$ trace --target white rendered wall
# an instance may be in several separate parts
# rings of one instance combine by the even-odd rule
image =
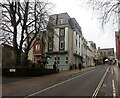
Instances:
[[[53,51],[59,51],[59,29],[57,28],[58,29],[54,29],[54,41],[53,39],[54,42],[53,47]]]
[[[65,51],[68,51],[68,27],[65,27]]]

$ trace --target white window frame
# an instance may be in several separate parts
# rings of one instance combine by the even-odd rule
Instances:
[[[38,44],[36,44],[36,48],[35,46],[36,51],[40,51],[40,45]]]
[[[65,29],[60,29],[60,37],[62,37],[65,35]],[[63,36],[61,36],[61,35],[62,35]]]
[[[52,42],[49,42],[49,50],[52,50]],[[51,48],[50,46],[51,43]]]

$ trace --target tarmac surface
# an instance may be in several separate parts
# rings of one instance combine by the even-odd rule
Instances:
[[[95,68],[96,67],[87,67],[89,68],[85,68],[80,71],[81,70],[77,69],[69,71],[64,71],[59,73],[48,75],[36,77],[31,77],[15,78],[11,78],[3,77],[2,90],[2,96],[22,96],[20,95],[24,96],[30,93],[37,91],[38,89],[42,89],[56,83],[64,80],[68,78],[69,78],[69,76],[75,75],[79,73],[83,73],[87,71],[89,71]]]

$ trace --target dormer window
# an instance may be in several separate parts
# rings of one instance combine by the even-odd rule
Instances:
[[[52,19],[54,20],[52,21],[54,26],[56,23],[55,19]]]
[[[60,24],[63,24],[63,19],[61,18],[60,20]]]

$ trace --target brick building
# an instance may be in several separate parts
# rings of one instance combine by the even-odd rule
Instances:
[[[118,14],[118,29],[115,33],[116,46],[116,59],[120,60],[120,13],[119,13]],[[118,11],[118,13],[120,10],[120,6],[119,4]]]
[[[120,33],[119,35],[120,32],[117,32],[116,30],[115,34],[116,46],[116,59],[120,59]]]
[[[42,61],[42,59],[45,55],[45,37],[44,39],[45,35],[45,31],[41,32],[42,34],[43,35],[39,34],[41,35],[38,34],[36,38],[36,40],[33,46],[33,59],[36,64],[38,64],[38,61]]]
[[[98,47],[98,52],[100,55],[99,54],[99,59],[98,60],[99,64],[107,64],[105,63],[110,64],[114,64],[115,55],[114,54],[114,48],[108,48],[100,49],[100,47]]]

